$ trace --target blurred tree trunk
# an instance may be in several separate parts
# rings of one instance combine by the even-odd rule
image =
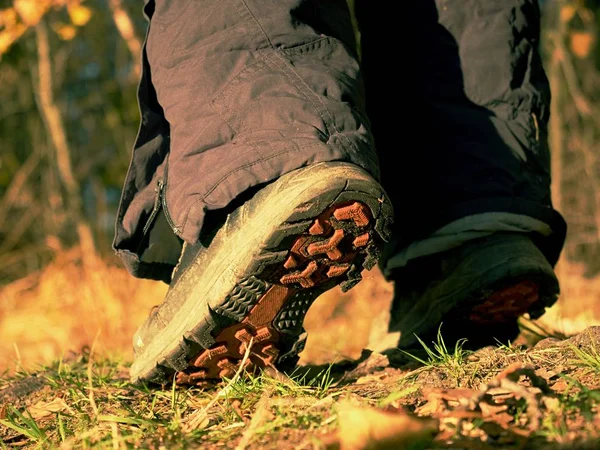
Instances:
[[[563,92],[561,86],[561,62],[560,64],[561,54],[560,49],[550,43],[548,76],[552,95],[549,129],[549,142],[551,150],[551,165],[552,195],[554,207],[559,211],[563,209],[562,192],[563,166],[562,161],[564,150],[564,138],[561,108],[563,101]],[[554,39],[564,39],[564,21],[559,21],[557,28],[550,36]]]
[[[584,263],[589,277],[600,273],[600,111],[597,105],[600,98],[600,53],[598,43],[599,36],[600,0],[550,0],[545,3],[542,41],[544,45],[544,56],[551,87],[552,97],[549,131],[549,140],[551,151],[552,181],[552,196],[554,205],[564,216],[568,224],[568,231],[563,258],[566,262]]]
[[[71,154],[64,125],[60,111],[54,100],[53,89],[53,78],[49,39],[47,27],[43,19],[35,26],[38,58],[38,82],[34,89],[37,95],[39,108],[55,151],[57,169],[66,193],[66,206],[67,212],[75,226],[82,251],[83,263],[91,264],[96,254],[92,230],[83,213],[81,191],[80,186],[74,175],[71,159]]]
[[[135,30],[132,19],[123,7],[121,0],[110,0],[110,6],[115,24],[121,36],[124,40],[132,56],[133,66],[133,74],[137,80],[141,73],[141,63],[142,45],[139,39],[136,37]]]

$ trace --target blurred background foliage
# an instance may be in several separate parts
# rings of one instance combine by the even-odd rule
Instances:
[[[81,244],[90,251],[109,257],[114,224],[114,216],[138,125],[139,113],[136,98],[142,40],[146,24],[141,12],[142,2],[114,0],[15,0],[0,11],[0,139],[0,283],[6,283],[43,268],[57,251]]]
[[[550,80],[553,97],[550,127],[550,146],[552,153],[553,196],[556,207],[564,214],[569,226],[568,238],[563,260],[583,263],[586,267],[586,274],[591,276],[600,274],[600,107],[600,53],[598,44],[600,13],[600,2],[596,0],[582,0],[560,1],[545,1],[542,42],[547,72]]]
[[[58,250],[81,244],[89,250],[110,258],[114,217],[138,124],[139,114],[135,96],[139,73],[140,52],[146,24],[141,12],[142,2],[137,0],[13,0],[0,8],[0,199],[0,283],[6,283],[43,268]],[[570,227],[565,257],[585,264],[590,275],[600,272],[600,118],[598,100],[600,93],[600,52],[597,45],[600,16],[600,0],[556,0],[542,2],[544,22],[542,48],[554,95],[551,143],[553,151],[554,195],[557,208],[567,217]]]
[[[0,307],[0,320],[14,314],[16,306],[37,286],[32,302],[40,301],[40,295],[66,296],[69,288],[86,295],[76,281],[89,283],[103,277],[97,264],[93,281],[75,271],[63,281],[66,254],[71,268],[93,263],[88,259],[119,267],[111,248],[116,210],[139,122],[136,94],[140,68],[140,54],[146,27],[141,0],[0,0],[0,295],[5,301]],[[556,207],[564,214],[569,225],[567,243],[559,268],[564,286],[578,287],[573,296],[591,295],[581,291],[582,283],[598,284],[600,272],[600,102],[600,0],[541,0],[543,23],[541,47],[553,94],[550,141],[552,151],[553,195]],[[88,294],[91,302],[106,294],[117,303],[132,299],[134,294],[123,287],[131,277],[112,271],[104,274],[120,282],[124,292],[108,291],[109,285]],[[48,293],[39,288],[49,268],[53,266],[62,287]],[[130,312],[115,307],[107,316],[113,318]],[[593,292],[595,304],[600,306],[600,288]],[[117,330],[129,339],[130,326]],[[84,300],[74,298],[70,308]],[[153,302],[164,293],[160,289]]]

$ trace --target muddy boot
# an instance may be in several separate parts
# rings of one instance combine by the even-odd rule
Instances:
[[[263,188],[228,216],[207,247],[185,247],[164,302],[156,308],[134,336],[135,360],[131,368],[131,380],[164,383],[175,377],[176,383],[200,385],[233,376],[250,347],[244,369],[251,371],[269,366],[292,367],[298,359],[297,354],[302,349],[303,319],[314,300],[322,293],[339,285],[344,292],[360,281],[363,269],[371,269],[378,260],[383,243],[389,239],[392,207],[383,189],[371,176],[355,165],[339,162],[315,164],[289,173]]]
[[[538,318],[558,299],[559,284],[552,267],[527,234],[502,232],[473,241],[443,253],[414,260],[410,265],[394,274],[395,291],[391,309],[390,332],[400,332],[398,348],[405,349],[420,346],[417,337],[428,343],[435,339],[439,330],[447,345],[451,345],[459,339],[467,338],[466,347],[474,348],[514,339],[519,333],[518,318],[527,312],[533,318]]]

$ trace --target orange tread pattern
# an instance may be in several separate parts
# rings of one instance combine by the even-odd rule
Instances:
[[[484,301],[473,308],[470,313],[469,320],[475,323],[483,325],[491,323],[502,323],[511,321],[527,312],[532,305],[538,301],[539,297],[539,285],[535,282],[526,280],[498,291],[493,294]]]
[[[299,235],[295,240],[281,268],[287,272],[278,277],[279,284],[272,285],[262,296],[252,308],[242,322],[226,327],[215,338],[215,343],[210,349],[204,350],[190,360],[187,370],[176,373],[176,383],[181,384],[203,386],[235,375],[251,341],[252,345],[244,368],[250,372],[275,364],[279,354],[278,344],[280,335],[273,323],[288,300],[301,290],[313,288],[329,280],[346,274],[352,266],[352,262],[359,253],[359,249],[364,250],[372,240],[371,232],[361,230],[372,223],[369,207],[359,202],[349,204],[332,206],[313,221],[306,234]],[[341,228],[341,221],[348,223],[353,232],[348,232]]]

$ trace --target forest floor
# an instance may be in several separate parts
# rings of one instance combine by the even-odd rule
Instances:
[[[545,338],[532,345],[500,345],[473,351],[465,350],[460,343],[448,349],[441,334],[421,351],[395,358],[367,350],[358,359],[323,365],[300,365],[294,373],[286,375],[272,370],[253,375],[241,373],[210,389],[136,385],[129,383],[127,364],[105,358],[94,358],[93,352],[74,354],[34,371],[22,371],[0,378],[0,447],[5,448],[129,448],[164,449],[176,448],[231,449],[482,449],[600,449],[600,327],[592,327],[568,339]]]
[[[545,328],[524,328],[523,339],[473,351],[461,343],[444,342],[443,331],[410,352],[386,356],[378,352],[398,338],[386,332],[393,287],[376,271],[366,274],[362,283],[344,295],[333,290],[321,296],[309,310],[304,324],[310,336],[296,372],[287,375],[271,370],[258,374],[240,374],[209,389],[130,384],[131,336],[153,305],[161,301],[166,287],[158,283],[134,280],[121,268],[99,262],[91,271],[82,267],[76,254],[63,256],[41,274],[12,283],[0,290],[0,448],[117,449],[309,449],[313,450],[418,449],[549,449],[600,449],[600,333],[599,308],[600,280],[584,280],[578,272],[562,274],[562,299],[546,316]]]

